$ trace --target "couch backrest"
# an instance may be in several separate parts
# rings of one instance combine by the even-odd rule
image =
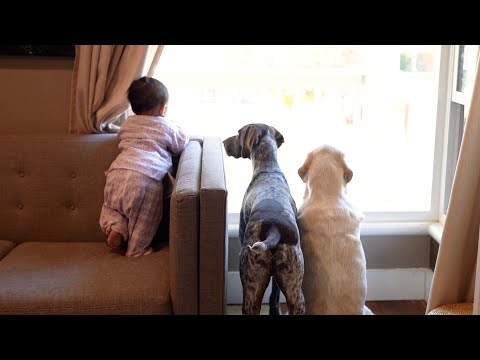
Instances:
[[[27,135],[0,135],[0,239],[14,241],[20,243],[26,241],[104,241],[105,237],[99,226],[99,217],[103,200],[103,191],[105,183],[105,172],[118,153],[118,139],[116,134],[68,135],[55,134]]]

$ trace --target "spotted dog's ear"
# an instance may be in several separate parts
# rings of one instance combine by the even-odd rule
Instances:
[[[298,170],[298,174],[300,178],[301,178],[303,182],[306,182],[307,175],[311,164],[312,157],[312,153],[309,153],[306,158],[303,164]]]
[[[239,130],[239,141],[242,147],[241,154],[242,158],[250,158],[253,147],[259,142],[262,135],[261,130],[254,124],[250,124],[245,126]]]
[[[246,140],[248,130],[250,126],[251,125],[247,125],[238,130],[238,142],[241,150],[240,151],[240,157],[245,158],[250,158],[250,151],[247,147],[245,142]]]
[[[236,142],[238,146],[238,157],[246,158],[250,158],[251,150],[252,146],[253,146],[252,142],[255,141],[251,132],[252,132],[252,126],[251,124],[243,126],[241,129],[238,130],[238,134],[236,137]]]
[[[274,137],[275,139],[277,144],[277,148],[279,148],[284,142],[284,138],[282,134],[276,129],[272,126],[269,126],[269,130]]]

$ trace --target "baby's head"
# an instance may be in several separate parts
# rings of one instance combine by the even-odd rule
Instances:
[[[165,85],[158,80],[153,78],[144,76],[132,82],[128,90],[128,99],[131,105],[133,112],[138,115],[146,115],[163,116],[165,115],[169,97],[168,91]]]

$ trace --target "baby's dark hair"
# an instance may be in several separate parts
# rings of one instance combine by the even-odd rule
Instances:
[[[144,76],[132,82],[128,90],[128,99],[135,114],[140,115],[151,110],[159,105],[163,106],[168,102],[169,96],[166,86],[158,80],[153,78]]]

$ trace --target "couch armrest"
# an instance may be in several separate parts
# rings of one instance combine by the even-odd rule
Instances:
[[[225,314],[226,310],[227,251],[228,247],[227,220],[227,194],[223,156],[223,146],[220,137],[207,137],[203,138],[202,169],[200,188],[200,250],[199,269],[200,274],[199,281],[199,313],[212,315]]]
[[[170,283],[172,306],[174,314],[184,314],[189,315],[198,314],[198,259],[199,203],[199,186],[200,182],[202,146],[199,141],[190,141],[180,156],[173,193],[170,202],[170,232],[169,247],[170,255],[169,259]]]

